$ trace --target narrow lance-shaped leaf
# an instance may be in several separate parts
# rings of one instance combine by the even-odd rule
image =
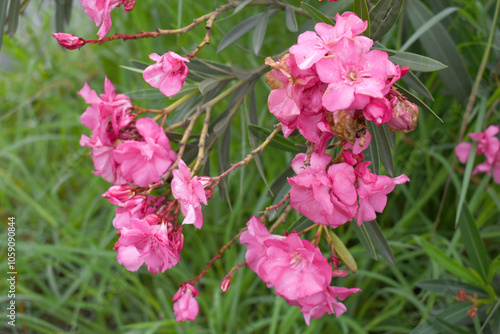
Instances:
[[[365,222],[362,224],[366,225],[366,229],[371,239],[376,250],[391,264],[395,265],[395,260],[387,241],[384,236],[377,222],[375,220],[370,222]]]
[[[253,87],[250,96],[249,107],[248,109],[246,101],[244,102],[245,112],[247,124],[247,131],[249,135],[249,139],[252,149],[255,149],[258,145],[257,139],[248,128],[248,126],[257,123],[257,112],[255,91]],[[274,195],[268,183],[264,171],[261,160],[259,155],[255,155],[254,160],[257,167],[259,173],[271,195],[271,196],[275,196]]]
[[[445,84],[449,92],[457,99],[461,102],[466,103],[464,98],[470,94],[471,80],[462,58],[453,40],[450,36],[446,28],[442,24],[438,23],[422,35],[419,40],[429,56],[447,65],[447,69],[438,72],[438,74]],[[434,17],[434,14],[424,5],[418,0],[407,0],[405,6],[408,13],[408,17],[414,29],[418,29]]]
[[[11,38],[14,35],[17,29],[18,23],[19,22],[20,0],[10,0],[10,2],[8,14],[8,28],[7,32]],[[3,1],[7,2],[6,0]]]
[[[442,119],[429,107],[422,101],[410,92],[399,85],[395,84],[400,92],[411,102],[421,107],[425,110],[433,114],[437,119],[443,123],[444,123]]]
[[[394,169],[393,164],[392,153],[390,147],[389,139],[387,138],[382,126],[378,126],[374,123],[370,121],[370,129],[377,143],[379,154],[380,160],[382,164],[392,178],[394,175]]]
[[[421,245],[423,250],[427,253],[428,256],[445,269],[456,276],[470,283],[474,284],[478,283],[474,275],[472,275],[469,271],[456,261],[451,258],[442,251],[422,238],[419,238],[420,245]]]
[[[218,163],[219,175],[229,168],[230,162],[229,164],[230,141],[230,131],[232,127],[228,126],[225,131],[223,136],[220,138],[218,148]],[[227,200],[228,205],[232,213],[232,208],[230,199],[227,187],[227,176],[226,178],[222,178],[218,186],[220,195],[223,201]]]
[[[262,15],[257,23],[255,30],[254,30],[252,42],[254,52],[257,56],[262,46],[266,32],[268,24],[269,18],[269,9],[266,9]]]
[[[245,0],[243,1],[237,6],[233,12],[233,15],[237,13],[246,7],[252,0]]]
[[[354,13],[364,21],[368,21],[368,26],[366,30],[363,34],[365,36],[370,37],[370,17],[366,0],[354,0],[353,11]]]
[[[243,21],[237,25],[227,33],[220,43],[217,49],[217,53],[219,53],[223,50],[229,46],[238,39],[247,33],[251,30],[256,27],[263,13],[259,13]]]
[[[0,2],[0,49],[2,45],[3,36],[3,32],[5,24],[5,19],[7,14],[7,10],[9,1],[8,0],[4,0]]]
[[[483,241],[480,236],[478,229],[474,220],[466,205],[464,205],[460,219],[458,224],[469,260],[473,268],[481,275],[483,282],[487,283],[488,269],[488,263],[489,263],[485,247]]]
[[[389,57],[389,60],[398,65],[403,66],[407,66],[411,70],[419,72],[431,72],[440,70],[448,68],[447,66],[440,62],[434,59],[416,54],[407,52],[396,51],[390,50],[395,53]]]
[[[269,145],[279,149],[284,150],[289,152],[298,153],[299,151],[295,145],[292,141],[280,135],[276,135],[270,143]],[[250,130],[255,136],[261,140],[265,140],[271,133],[272,131],[259,126],[253,125],[249,125]]]
[[[308,4],[303,2],[301,6],[317,24],[321,22],[326,23],[331,25],[335,25],[333,21],[331,20],[317,9],[314,7]]]
[[[464,290],[467,294],[472,295],[477,292],[479,298],[488,298],[489,296],[481,287],[474,285],[455,280],[443,279],[436,279],[434,280],[426,280],[417,282],[415,285],[423,289],[424,289],[442,294],[452,296],[456,296],[460,290]]]
[[[377,261],[377,257],[374,246],[368,233],[364,224],[360,226],[357,225],[357,221],[353,220],[350,225],[353,229],[358,239],[371,258],[372,258]]]
[[[447,321],[451,322],[455,322],[464,318],[467,317],[466,311],[470,309],[471,303],[457,303],[448,307],[444,310],[437,313],[436,316]],[[440,330],[436,329],[430,321],[426,321],[415,328],[410,334],[435,334],[440,333]]]
[[[421,36],[431,28],[445,18],[445,17],[458,10],[458,8],[454,7],[450,7],[445,9],[439,13],[435,15],[429,20],[415,31],[411,37],[401,46],[400,51],[406,50]]]
[[[370,36],[374,41],[378,40],[384,36],[391,28],[397,20],[403,7],[404,0],[380,0],[370,12],[369,14],[370,20]]]
[[[465,168],[462,184],[460,191],[459,198],[457,206],[457,210],[455,223],[455,227],[457,227],[459,219],[461,215],[462,207],[464,206],[467,193],[473,169],[477,146],[477,142],[473,142],[471,149]],[[479,111],[476,119],[475,128],[476,133],[482,130],[484,118],[486,113],[486,100],[482,100],[477,107]]]
[[[296,17],[295,12],[291,6],[290,5],[286,5],[285,9],[286,23],[287,29],[292,32],[296,32],[298,31],[298,27]]]
[[[401,78],[401,80],[405,83],[411,88],[412,88],[417,92],[421,94],[432,101],[434,101],[434,99],[431,94],[428,90],[426,86],[418,79],[412,71],[409,71],[406,75]]]

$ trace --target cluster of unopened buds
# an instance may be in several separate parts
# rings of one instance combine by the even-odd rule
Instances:
[[[315,25],[316,32],[308,31],[299,36],[298,43],[292,46],[287,54],[277,61],[267,57],[266,63],[273,68],[265,77],[272,89],[268,101],[269,110],[281,122],[274,133],[281,128],[286,138],[296,130],[308,141],[308,152],[298,154],[290,164],[297,175],[287,179],[291,189],[275,209],[289,200],[289,205],[312,221],[319,232],[357,220],[358,225],[375,219],[385,208],[388,194],[399,184],[410,181],[406,174],[393,178],[373,173],[362,152],[368,147],[372,138],[366,121],[373,121],[374,126],[387,125],[391,131],[409,132],[415,129],[419,110],[392,85],[409,70],[392,64],[386,52],[372,49],[373,41],[362,35],[368,24],[351,12],[336,16],[335,27],[321,22]],[[129,97],[116,93],[113,84],[106,78],[104,86],[106,93],[99,95],[86,84],[79,93],[90,106],[81,117],[81,123],[93,131],[90,137],[83,135],[80,144],[91,149],[96,174],[113,184],[102,196],[117,206],[113,224],[119,236],[114,248],[117,252],[117,261],[130,271],[137,271],[143,264],[154,275],[178,264],[184,243],[182,232],[183,225],[193,225],[200,230],[203,225],[202,204],[206,206],[220,180],[241,164],[237,164],[217,177],[199,177],[181,158],[182,154],[173,150],[163,127],[167,115],[153,119],[142,115],[144,110],[133,105]],[[347,271],[338,270],[339,263],[332,241],[329,261],[318,248],[319,238],[309,241],[300,237],[305,231],[282,235],[272,234],[277,227],[268,228],[264,225],[267,215],[251,217],[238,240],[246,246],[246,262],[235,267],[222,281],[221,290],[228,291],[233,271],[246,265],[289,304],[299,307],[307,323],[328,313],[339,316],[347,310],[342,300],[361,289],[331,286],[332,277],[347,276]],[[173,96],[181,90],[188,75],[188,59],[171,51],[161,56],[153,52],[149,57],[156,63],[143,70],[144,80],[167,96]],[[175,316],[178,321],[195,320],[199,309],[195,298],[199,293],[195,286],[206,270],[196,278],[183,283],[173,298]],[[98,34],[101,40],[111,27],[110,10],[124,4],[126,12],[132,9],[136,1],[116,0],[103,7],[96,6],[99,1],[81,0],[87,14],[101,27]],[[83,46],[87,41],[69,34],[59,33],[54,35],[62,46],[72,50]],[[179,210],[184,218],[178,223]]]
[[[465,302],[471,302],[473,303],[472,308],[467,311],[467,315],[472,318],[476,317],[477,316],[477,312],[478,296],[476,292],[473,296],[468,296],[464,290],[460,290],[455,298],[456,301]]]
[[[470,133],[469,136],[477,142],[477,146],[476,155],[485,155],[485,161],[477,165],[473,171],[473,175],[480,173],[492,174],[495,183],[500,184],[500,140],[495,136],[500,132],[500,127],[496,125],[490,125],[484,132],[474,133]],[[472,146],[472,143],[468,142],[462,142],[456,146],[455,151],[458,158],[462,163],[466,163],[469,158]]]

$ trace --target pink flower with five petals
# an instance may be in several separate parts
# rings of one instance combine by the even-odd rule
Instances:
[[[168,97],[175,95],[180,91],[184,84],[189,71],[185,63],[190,61],[174,52],[170,51],[162,56],[155,53],[149,55],[150,59],[157,62],[155,64],[147,67],[143,73],[143,77],[146,82],[153,87],[159,89],[161,93]]]

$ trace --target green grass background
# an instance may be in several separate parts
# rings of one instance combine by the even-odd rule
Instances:
[[[244,260],[244,248],[235,244],[201,281],[199,301],[200,313],[196,322],[175,323],[171,299],[181,282],[195,277],[215,253],[253,215],[273,202],[253,163],[231,174],[229,184],[232,212],[217,194],[204,210],[205,223],[201,231],[185,228],[185,245],[178,265],[162,274],[152,275],[142,268],[134,274],[117,264],[112,248],[117,239],[112,223],[115,208],[101,197],[109,185],[91,173],[93,167],[88,148],[79,147],[80,135],[87,132],[78,119],[87,106],[76,93],[86,82],[99,93],[103,91],[104,76],[108,76],[121,94],[149,88],[140,74],[121,68],[136,60],[149,63],[148,53],[174,51],[181,53],[193,50],[205,34],[202,25],[186,35],[124,42],[117,41],[72,51],[62,49],[53,38],[54,2],[31,1],[14,38],[5,37],[0,56],[0,241],[0,273],[6,273],[6,228],[10,215],[16,218],[17,310],[16,333],[404,333],[408,333],[437,310],[456,304],[452,294],[441,294],[418,288],[416,283],[423,280],[442,278],[454,285],[456,278],[430,259],[418,244],[419,238],[427,240],[466,267],[470,266],[464,254],[464,245],[455,227],[455,215],[463,172],[462,164],[451,170],[451,163],[468,95],[459,96],[436,72],[419,75],[436,100],[424,100],[445,122],[441,123],[429,113],[421,111],[417,130],[407,135],[397,134],[397,145],[393,153],[396,175],[406,173],[412,182],[399,186],[388,198],[387,208],[377,219],[396,259],[393,266],[379,255],[378,261],[369,257],[349,225],[335,231],[348,247],[358,264],[359,272],[333,281],[334,285],[360,288],[364,291],[346,299],[347,313],[341,317],[325,316],[306,325],[299,310],[275,296],[251,270],[244,268],[235,274],[229,292],[221,293],[220,281],[231,267]],[[441,21],[444,30],[451,38],[465,67],[461,84],[469,89],[477,74],[492,22],[495,1],[442,0],[429,2],[433,15],[452,5],[459,9]],[[286,30],[284,12],[271,18],[263,48],[257,57],[244,49],[252,49],[251,33],[239,40],[237,44],[216,55],[217,44],[233,26],[263,8],[247,8],[232,17],[226,14],[217,20],[210,44],[199,53],[201,58],[250,69],[262,65],[265,56],[277,54],[295,42],[298,34]],[[222,1],[165,1],[139,0],[134,11],[125,14],[119,9],[112,12],[113,26],[109,34],[177,28],[220,5]],[[470,184],[467,199],[490,258],[498,256],[500,235],[498,186],[485,175],[477,175]],[[482,78],[477,103],[467,128],[472,132],[476,115],[484,109],[489,112],[488,124],[498,123],[500,36],[497,29],[493,50]],[[260,157],[270,184],[287,168],[293,154],[269,147]],[[230,161],[240,161],[251,150],[242,113],[233,119]],[[70,24],[64,31],[87,38],[94,38],[97,29],[75,1]],[[387,48],[398,49],[414,31],[406,11],[396,25],[381,41]],[[256,87],[259,124],[268,127],[276,121],[267,110],[266,102],[269,89],[261,79]],[[169,103],[167,99],[149,100],[143,97],[132,101],[139,106],[160,107]],[[435,220],[449,175],[452,180],[440,220]],[[426,55],[428,51],[421,42],[425,35],[410,47],[409,51]],[[461,327],[477,331],[479,326],[465,315]],[[7,300],[6,285],[2,279],[0,299],[3,311]],[[215,149],[210,158],[211,175],[216,175],[217,153]],[[299,27],[312,26],[306,18],[298,17]],[[300,217],[293,213],[287,218],[288,226]],[[224,110],[225,102],[214,110],[214,118]],[[2,317],[3,331],[11,331]],[[288,1],[298,7],[299,1]]]

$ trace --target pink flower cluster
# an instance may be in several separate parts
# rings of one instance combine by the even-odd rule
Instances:
[[[349,288],[330,286],[334,273],[331,266],[318,248],[308,241],[301,239],[296,232],[286,236],[280,236],[271,234],[255,215],[247,223],[248,229],[240,236],[240,242],[247,245],[246,260],[249,267],[266,283],[269,288],[274,287],[276,295],[285,299],[288,304],[299,307],[304,316],[305,321],[309,325],[311,317],[316,319],[322,317],[325,313],[331,314],[335,313],[337,317],[346,312],[346,307],[337,298],[341,300],[361,290],[357,288]]]
[[[157,182],[170,166],[176,157],[176,153],[170,148],[170,143],[163,130],[156,122],[149,118],[135,119],[134,115],[130,112],[133,106],[129,98],[125,95],[115,93],[115,89],[111,82],[106,77],[105,86],[105,93],[98,97],[95,91],[86,84],[79,93],[90,106],[81,116],[81,123],[91,129],[92,133],[91,137],[82,134],[80,145],[92,148],[92,155],[94,160],[95,174],[99,175],[109,182],[115,184],[122,184],[128,182],[141,187],[146,187],[152,182]]]
[[[186,216],[182,224],[193,224],[198,228],[202,228],[203,220],[201,204],[208,204],[205,189],[211,182],[210,178],[190,177],[191,171],[181,159],[178,168],[173,170],[171,185],[172,199],[143,194],[145,188],[153,182],[158,182],[178,156],[171,148],[164,130],[153,120],[146,117],[138,119],[131,112],[133,106],[127,95],[117,94],[111,82],[106,78],[105,83],[105,94],[99,95],[86,84],[79,93],[90,105],[81,117],[82,124],[93,130],[91,136],[82,135],[80,145],[92,148],[95,173],[114,185],[102,196],[118,207],[113,223],[120,237],[115,246],[117,253],[117,261],[131,271],[137,271],[144,263],[150,272],[156,274],[174,266],[180,259],[179,254],[183,246],[182,226],[177,225],[177,206],[181,207],[182,214]]]
[[[393,178],[373,173],[368,169],[369,161],[360,162],[363,158],[362,154],[355,156],[349,151],[343,151],[344,162],[331,164],[332,156],[325,154],[312,153],[310,160],[306,165],[307,154],[299,153],[292,162],[292,167],[298,176],[287,179],[292,188],[290,195],[290,203],[292,207],[314,222],[335,228],[356,218],[360,226],[362,222],[376,220],[376,212],[382,212],[387,202],[387,194],[394,189],[396,184],[401,184],[410,180],[405,174]]]
[[[268,101],[269,109],[281,123],[285,137],[290,135],[296,128],[307,140],[318,144],[323,135],[334,134],[342,141],[353,145],[359,130],[365,128],[365,120],[371,120],[377,125],[390,122],[393,130],[409,130],[415,128],[419,110],[394,89],[393,84],[408,72],[408,68],[401,68],[388,60],[388,53],[378,50],[371,50],[374,41],[364,36],[359,36],[367,29],[367,22],[362,20],[353,13],[347,12],[336,16],[336,25],[332,26],[325,23],[316,23],[315,32],[307,31],[300,35],[297,43],[291,47],[289,53],[276,62],[269,57],[265,62],[274,69],[266,74],[266,80],[272,89]]]
[[[84,8],[86,15],[90,17],[94,21],[97,26],[101,25],[101,26],[98,32],[99,39],[103,39],[106,35],[110,29],[112,24],[110,13],[113,9],[119,6],[124,5],[124,11],[127,12],[133,10],[135,5],[136,0],[79,0]]]
[[[489,176],[492,171],[494,181],[498,184],[500,184],[500,141],[496,136],[500,130],[500,127],[496,125],[491,125],[483,132],[469,134],[470,137],[477,141],[477,147],[476,154],[485,156],[486,160],[475,167],[473,171],[473,175],[480,173],[487,173]],[[455,151],[457,156],[462,163],[466,163],[469,157],[472,145],[471,143],[463,142],[456,146]]]
[[[315,32],[307,31],[300,35],[297,43],[290,48],[289,53],[276,62],[269,58],[265,62],[274,69],[266,74],[266,80],[272,89],[268,101],[269,109],[281,122],[284,135],[288,136],[296,129],[308,140],[316,145],[314,153],[297,155],[291,164],[297,176],[288,179],[291,186],[290,201],[292,207],[316,223],[337,227],[356,218],[359,224],[376,219],[376,212],[382,212],[386,205],[388,195],[396,185],[410,180],[404,175],[394,178],[375,174],[368,169],[369,161],[362,162],[364,156],[361,152],[369,146],[372,138],[365,120],[372,120],[378,127],[386,122],[391,130],[407,132],[415,130],[419,109],[394,88],[393,84],[407,72],[409,68],[401,68],[389,61],[387,52],[371,49],[374,41],[362,35],[368,24],[351,12],[346,12],[341,15],[337,14],[335,27],[324,23],[316,23]],[[344,148],[341,161],[326,153],[326,144],[333,136],[337,137]]]

